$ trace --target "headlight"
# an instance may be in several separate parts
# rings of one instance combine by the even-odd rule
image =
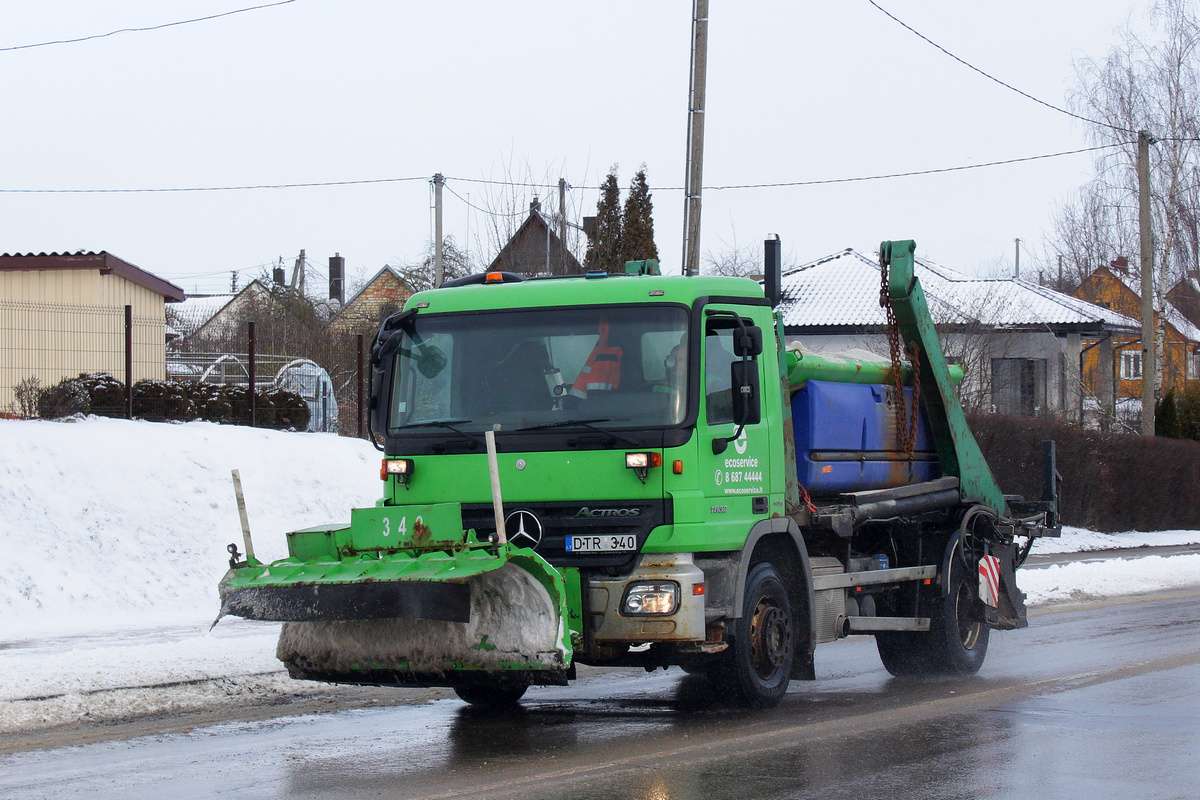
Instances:
[[[675,613],[679,605],[680,585],[674,581],[657,581],[655,582],[636,582],[628,585],[622,607],[622,613],[626,615],[670,615]]]
[[[411,479],[414,471],[414,463],[413,459],[404,458],[400,459],[384,459],[382,463],[380,475],[381,480],[386,480],[388,476],[395,476],[402,485],[407,485]]]

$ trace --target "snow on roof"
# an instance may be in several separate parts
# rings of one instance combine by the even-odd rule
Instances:
[[[180,334],[185,336],[193,332],[203,325],[233,299],[237,295],[230,293],[206,295],[191,295],[181,302],[168,307],[174,327]]]
[[[1200,329],[1192,323],[1170,302],[1164,299],[1164,308],[1159,312],[1166,322],[1176,329],[1185,339],[1194,342],[1200,342]],[[1110,269],[1108,271],[1137,297],[1141,298],[1140,280],[1135,281],[1132,274],[1120,270]],[[1140,321],[1138,325],[1140,329]]]
[[[917,258],[914,266],[935,320],[948,323],[978,322],[995,327],[1078,326],[1137,328],[1137,321],[1113,311],[1020,279],[978,279],[939,264]],[[879,305],[880,273],[878,261],[848,248],[841,252],[804,265],[784,275],[782,280],[783,298],[780,308],[787,327],[842,327],[859,328],[885,325],[884,311]]]

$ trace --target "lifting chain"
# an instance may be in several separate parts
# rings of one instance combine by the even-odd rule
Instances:
[[[880,258],[881,283],[879,303],[885,313],[895,401],[893,406],[898,434],[905,453],[912,455],[915,449],[921,392],[920,375],[920,358],[919,349],[914,342],[903,349],[912,367],[913,381],[913,393],[911,407],[905,402],[903,367],[901,356],[900,333],[889,291],[889,270],[890,262],[881,251]]]

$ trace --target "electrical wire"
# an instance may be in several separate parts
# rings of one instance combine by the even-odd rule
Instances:
[[[930,39],[882,7],[874,0],[865,0],[871,5],[905,29],[957,62],[990,80],[1032,101],[1050,109],[1087,123],[1130,134],[1137,135],[1136,131],[1085,117],[1040,99],[994,76],[966,61]]]
[[[702,187],[706,191],[715,191],[810,186],[869,181],[928,175],[1008,165],[1080,154],[1123,146],[1128,143],[1112,143],[1080,149],[980,163],[905,172],[843,178],[780,182],[719,185]],[[206,187],[171,187],[88,189],[24,189],[0,188],[0,194],[65,194],[172,193],[230,191],[324,187],[420,181],[429,181],[428,175],[411,177],[312,182]],[[461,178],[446,176],[445,181],[472,182],[500,186],[557,189],[557,185]],[[683,191],[684,187],[657,187],[654,191]],[[600,186],[579,186],[572,189],[599,190]],[[493,213],[470,204],[472,208],[485,213]],[[454,193],[457,198],[466,202],[460,195]]]
[[[151,26],[132,28],[125,28],[105,33],[69,39],[56,40],[15,46],[0,47],[0,52],[8,52],[64,44],[77,43],[109,37],[120,34],[152,31],[204,21],[208,21],[241,13],[289,4],[296,0],[280,0],[276,2],[251,7],[243,8],[212,15]]]
[[[1041,160],[1096,151],[1121,146],[1122,143],[1112,143],[1087,148],[1033,156],[973,164],[906,172],[846,178],[757,184],[749,184],[703,187],[705,191],[789,187],[836,184],[928,175],[984,168]]]
[[[478,212],[495,217],[512,217],[523,216],[529,213],[525,210],[521,210],[514,212],[501,212],[491,211],[480,207],[472,203],[464,198],[456,192],[447,184],[443,182],[443,188],[470,208]]]
[[[166,187],[91,189],[0,189],[0,193],[28,193],[51,194],[57,193],[76,194],[99,193],[170,193],[201,192],[304,188],[375,184],[429,180],[428,176],[369,179],[318,182],[310,182],[203,187]]]

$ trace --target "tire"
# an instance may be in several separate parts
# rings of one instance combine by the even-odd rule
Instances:
[[[472,706],[484,708],[500,708],[517,705],[527,690],[527,687],[510,688],[506,687],[478,686],[458,686],[453,688],[458,697]]]
[[[985,659],[991,630],[980,620],[977,578],[975,573],[956,551],[950,562],[949,594],[936,600],[930,610],[930,631],[926,633],[897,632],[876,634],[877,649],[884,666],[893,676],[949,675],[962,676],[978,673]]]
[[[724,658],[709,669],[709,677],[717,690],[738,706],[759,709],[773,707],[782,699],[788,688],[795,658],[795,628],[791,605],[786,586],[772,564],[761,563],[752,567],[747,577],[742,617],[734,621],[728,649]]]

